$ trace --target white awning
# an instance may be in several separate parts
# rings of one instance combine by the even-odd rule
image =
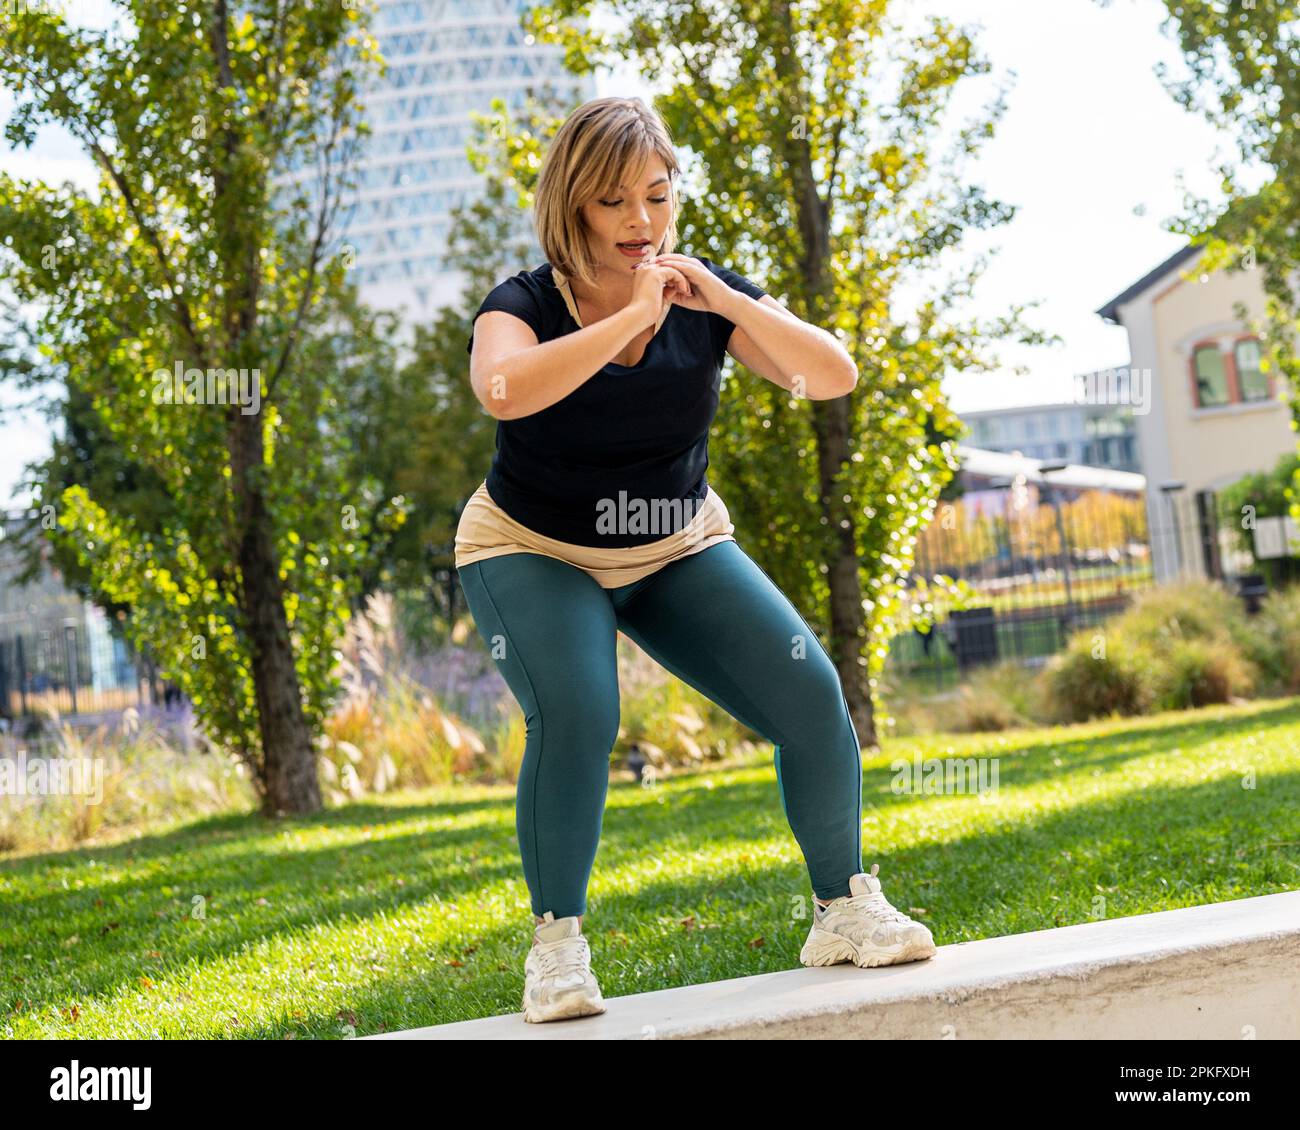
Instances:
[[[1017,453],[1003,453],[958,444],[956,451],[961,463],[961,469],[976,475],[1013,479],[1018,475],[1024,475],[1025,481],[1085,489],[1105,489],[1135,493],[1143,492],[1147,485],[1145,476],[1139,473],[1122,471],[1082,464],[1067,463],[1062,469],[1044,475],[1037,470],[1042,463],[1051,464],[1058,461],[1030,458]]]

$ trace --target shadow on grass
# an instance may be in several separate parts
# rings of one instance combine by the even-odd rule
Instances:
[[[440,899],[453,901],[473,894],[484,885],[520,874],[514,836],[514,801],[513,796],[481,802],[398,806],[363,804],[268,824],[259,816],[217,817],[161,835],[110,847],[14,860],[6,870],[9,893],[0,895],[3,947],[32,955],[28,964],[73,958],[76,968],[59,965],[58,978],[75,983],[83,994],[98,995],[159,966],[143,957],[150,950],[165,954],[167,970],[221,958],[271,937]],[[495,818],[494,823],[458,829],[427,829],[319,848],[259,850],[259,841],[318,828],[393,827],[438,818],[453,819],[479,810]],[[127,872],[115,881],[98,882],[84,870],[91,859]],[[75,867],[78,883],[69,889],[58,884],[58,871]],[[204,899],[204,919],[190,918],[194,897]],[[37,880],[42,894],[24,894],[24,880]],[[68,949],[72,936],[86,937],[78,950]],[[268,896],[274,909],[264,909],[257,900]],[[247,848],[231,859],[232,845]]]
[[[1162,787],[991,831],[980,829],[949,844],[891,847],[884,891],[899,906],[927,920],[941,945],[1292,890],[1300,880],[1300,853],[1292,847],[1289,859],[1263,840],[1267,832],[1290,825],[1300,791],[1300,772],[1271,777],[1268,794],[1239,798],[1251,811],[1224,804],[1224,782]],[[585,926],[605,998],[795,968],[809,922],[794,912],[807,888],[802,863],[688,878],[664,877],[630,887],[613,885],[592,895]],[[244,1034],[275,1039],[292,1030],[310,1036],[338,1035],[340,1007],[355,1019],[359,1035],[518,1012],[529,926],[524,920],[477,932],[462,967],[432,966],[426,975],[406,974],[351,991],[295,1024],[257,1026]],[[642,847],[623,849],[631,857],[652,849],[655,836],[638,813],[625,808],[606,833],[606,844],[636,836]],[[713,796],[709,803],[747,808],[752,789],[744,785],[737,796]],[[906,977],[915,965],[864,971],[864,977]],[[617,871],[616,858],[597,860],[597,871]]]
[[[1300,725],[1300,699],[1290,698],[1276,706],[1221,718],[1205,717],[1217,708],[1213,707],[1189,713],[1183,721],[1162,723],[1146,718],[1120,720],[1104,733],[1071,735],[1073,730],[1096,726],[1097,722],[1064,727],[1060,739],[1017,740],[1020,731],[1006,731],[1007,745],[997,747],[998,733],[959,735],[964,741],[985,747],[977,753],[958,748],[952,757],[988,756],[1025,759],[1025,765],[1011,767],[1026,773],[1016,778],[1022,784],[1066,769],[1035,758],[1039,753],[1071,758],[1073,768],[1105,768],[1138,757],[1146,757],[1204,741],[1229,739],[1259,734],[1280,726]],[[865,759],[867,766],[887,765],[896,758],[911,760],[904,750],[913,746],[922,750],[924,757],[940,756],[936,741],[923,736],[893,739],[884,752]]]
[[[7,986],[34,1008],[130,993],[142,971],[157,977],[220,962],[260,941],[437,901],[469,900],[487,883],[523,878],[514,837],[514,797],[409,805],[366,803],[268,824],[257,816],[214,817],[182,829],[117,845],[9,861],[0,872],[9,889],[0,901],[13,928],[4,949],[56,956],[42,975],[48,989]],[[873,845],[890,901],[929,922],[940,945],[1094,920],[1100,896],[1106,917],[1115,917],[1291,889],[1300,881],[1300,775],[1300,771],[1264,775],[1255,790],[1243,790],[1235,777],[1186,785],[1163,785],[990,826],[993,810],[980,810],[973,827],[951,841]],[[607,997],[795,967],[808,922],[796,916],[809,894],[805,868],[782,810],[769,758],[739,768],[709,768],[668,779],[656,790],[612,784],[587,925],[596,969]],[[473,943],[430,943],[427,971],[386,975],[378,984],[337,987],[314,1013],[217,1034],[261,1038],[341,1035],[340,1011],[356,1019],[359,1034],[517,1011],[531,918],[525,913],[475,934]],[[1300,720],[1300,702],[1237,718],[1190,720],[1170,726],[1136,725],[1120,733],[1063,742],[1037,741],[995,753],[1024,759],[1007,774],[1012,788],[1090,767],[1105,768],[1200,741],[1229,739]],[[791,862],[619,883],[618,874],[671,842],[701,855],[767,838],[787,839]],[[399,831],[382,839],[305,849],[286,844],[258,853],[256,841],[296,830],[367,827]],[[49,889],[59,871],[92,859],[140,871],[113,883]],[[161,888],[203,895],[227,916],[198,927],[188,919],[189,906]],[[921,812],[927,795],[868,791],[863,810],[905,804]],[[470,828],[400,830],[404,824],[480,815],[487,823]],[[78,950],[65,947],[68,936],[98,929]],[[230,859],[230,847],[241,843],[253,858]],[[151,949],[167,954],[163,968],[143,956]],[[25,898],[24,885],[37,880],[42,893]],[[714,788],[700,787],[699,774],[714,778]],[[281,906],[257,906],[268,895]]]
[[[1064,741],[1042,740],[945,754],[932,744],[918,743],[923,759],[950,756],[955,760],[998,758],[998,787],[1021,788],[1077,772],[1114,771],[1128,762],[1171,753],[1175,749],[1260,735],[1279,726],[1300,725],[1300,699],[1247,716],[1222,719],[1189,717],[1186,721],[1161,726],[1137,722],[1118,733],[1082,736]],[[863,816],[873,807],[952,798],[943,794],[927,794],[916,790],[896,794],[890,785],[895,772],[889,767],[897,759],[910,766],[913,761],[905,749],[895,748],[864,762]],[[732,797],[739,791],[751,822],[745,839],[771,835],[788,828],[773,775],[770,784],[727,785]],[[695,773],[662,778],[663,787],[679,791],[663,834],[671,836],[685,809],[698,807],[707,811],[717,803],[710,790],[692,787]],[[636,806],[637,816],[647,827],[657,824],[656,805]],[[761,771],[770,768],[770,754],[745,765],[745,771]],[[703,816],[697,823],[714,824],[712,816]]]

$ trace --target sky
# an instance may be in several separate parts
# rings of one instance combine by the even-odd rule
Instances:
[[[992,198],[1017,206],[1014,220],[990,233],[972,233],[968,254],[995,252],[963,316],[994,319],[1016,304],[1042,300],[1024,320],[1063,339],[1056,347],[998,347],[1003,362],[1029,368],[1025,377],[1006,372],[955,376],[944,385],[952,406],[959,412],[1070,399],[1072,375],[1128,363],[1126,331],[1103,322],[1094,311],[1185,244],[1184,237],[1164,231],[1164,224],[1181,213],[1184,192],[1219,199],[1214,166],[1231,145],[1200,117],[1179,107],[1154,75],[1159,60],[1180,75],[1185,69],[1173,38],[1159,29],[1167,11],[1162,0],[1114,0],[1106,9],[1096,0],[906,0],[893,10],[911,20],[933,13],[974,28],[977,46],[993,67],[991,75],[969,81],[970,113],[991,98],[996,85],[1010,83],[1005,117],[965,172]],[[15,490],[24,464],[49,452],[47,423],[39,414],[16,410],[12,391],[0,386],[0,507],[15,508],[28,501]],[[93,184],[93,168],[68,136],[46,129],[31,150],[14,152],[0,137],[0,168],[13,175]],[[598,93],[648,94],[650,90],[617,73],[599,82]],[[76,0],[75,8],[88,23],[101,21],[102,0]],[[0,120],[7,120],[13,98],[0,90]]]

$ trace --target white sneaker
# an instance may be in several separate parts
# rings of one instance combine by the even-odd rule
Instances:
[[[536,941],[526,958],[523,1009],[525,1022],[541,1022],[604,1013],[606,1009],[598,984],[590,969],[590,952],[587,938],[580,933],[581,924],[577,916],[557,918],[548,910],[544,916],[545,922],[536,926],[534,934]]]
[[[834,899],[823,909],[814,899],[814,921],[800,955],[801,964],[811,967],[851,961],[862,968],[903,963],[934,956],[936,949],[930,930],[893,907],[881,892],[881,883],[875,878],[880,866],[876,862],[869,873],[857,873],[849,879],[851,894]]]

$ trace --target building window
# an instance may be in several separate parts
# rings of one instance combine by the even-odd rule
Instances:
[[[1198,405],[1202,407],[1229,403],[1227,376],[1224,358],[1217,345],[1208,343],[1197,348],[1194,353],[1194,367]]]
[[[1257,401],[1267,399],[1269,394],[1267,377],[1261,368],[1261,359],[1258,339],[1242,339],[1236,343],[1234,353],[1242,401]]]

